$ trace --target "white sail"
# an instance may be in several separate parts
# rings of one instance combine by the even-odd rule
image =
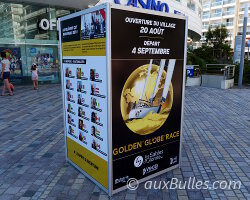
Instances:
[[[166,59],[162,59],[160,63],[160,69],[159,69],[155,85],[153,93],[150,99],[151,104],[152,103],[154,99],[157,92],[161,77],[162,77],[162,75],[165,65]]]
[[[176,60],[174,59],[170,59],[168,65],[168,67],[166,77],[163,91],[162,95],[161,102],[165,102],[166,100],[167,95],[168,93],[171,82],[172,77],[175,65]]]
[[[148,70],[146,79],[144,85],[142,93],[139,100],[142,100],[144,92],[145,92],[145,90],[148,80],[151,70],[153,60],[151,58]]]

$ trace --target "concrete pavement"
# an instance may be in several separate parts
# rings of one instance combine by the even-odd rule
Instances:
[[[15,95],[11,97],[7,96],[0,98],[0,199],[91,199],[98,200],[108,199],[107,195],[88,179],[69,164],[65,162],[65,155],[61,90],[61,85],[42,85],[38,91],[34,91],[31,86],[17,86]],[[174,177],[183,182],[191,177],[201,180],[212,182],[220,180],[229,181],[241,181],[241,188],[236,190],[210,189],[194,190],[190,189],[180,190],[145,190],[142,183],[136,191],[127,190],[114,195],[113,199],[124,199],[128,200],[137,199],[182,199],[250,199],[250,89],[241,89],[223,90],[201,87],[186,88],[186,96],[184,120],[183,159],[182,168],[174,170],[154,179],[158,181],[163,180],[167,181]]]

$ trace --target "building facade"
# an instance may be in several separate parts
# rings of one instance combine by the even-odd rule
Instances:
[[[229,36],[227,39],[228,43],[230,44],[232,49],[234,49],[235,40],[235,36],[240,35],[242,35],[243,30],[244,8],[246,3],[250,4],[250,0],[203,0],[202,5],[203,12],[202,19],[202,40],[204,43],[205,39],[205,35],[208,30],[208,27],[214,28],[217,26],[221,26],[223,23],[229,31]],[[248,20],[246,33],[248,38],[250,39],[250,8],[249,6],[248,15]],[[247,51],[247,48],[244,50]]]
[[[31,67],[33,63],[37,64],[39,72],[39,81],[46,83],[60,83],[60,65],[57,24],[57,19],[61,17],[69,14],[95,5],[98,3],[103,3],[108,1],[88,0],[83,1],[81,0],[68,1],[50,0],[5,0],[0,2],[0,52],[5,51],[11,63],[11,77],[12,81],[24,83],[30,82],[31,76]],[[177,14],[182,14],[188,16],[188,32],[189,40],[200,40],[202,32],[202,23],[201,19],[202,15],[202,11],[201,0],[145,0],[109,0],[110,3],[127,5],[131,2],[137,3],[139,8],[143,2],[157,5],[159,3],[166,5],[163,12],[167,12]]]
[[[164,9],[161,11],[175,14],[180,14],[184,15],[188,17],[188,36],[190,41],[194,40],[195,41],[199,41],[201,37],[202,33],[202,9],[201,0],[108,0],[111,4],[119,4],[123,6],[127,6],[143,8],[147,5],[147,9],[157,10],[157,8],[152,9],[153,5],[161,5],[165,4]],[[106,2],[107,0],[100,0],[98,4],[100,4]]]
[[[45,82],[58,83],[60,80],[60,75],[58,43],[58,34],[56,25],[56,21],[59,17],[70,14],[76,10],[62,8],[58,7],[23,3],[1,2],[0,5],[0,52],[5,51],[11,63],[10,67],[11,69],[11,79],[17,82],[25,82],[30,81],[31,71],[31,65],[36,62],[39,72],[39,81]]]
[[[175,10],[179,11],[188,17],[188,31],[189,29],[188,36],[190,40],[191,38],[191,41],[196,41],[200,39],[202,34],[202,19],[201,21],[202,15],[202,7],[201,0],[165,0],[173,11],[171,12],[175,13],[174,9]]]

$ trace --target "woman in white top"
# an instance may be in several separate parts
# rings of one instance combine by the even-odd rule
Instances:
[[[32,76],[33,83],[34,89],[34,90],[38,90],[38,72],[36,64],[34,63],[31,68]]]
[[[4,96],[5,94],[5,90],[8,90],[9,92],[9,94],[7,95],[11,96],[13,95],[13,91],[12,93],[9,82],[10,74],[10,61],[7,59],[6,54],[7,53],[3,52],[2,51],[1,56],[3,60],[1,61],[2,65],[1,79],[3,79],[4,84],[1,96]]]

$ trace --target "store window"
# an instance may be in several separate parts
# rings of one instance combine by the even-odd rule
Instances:
[[[47,46],[49,47],[41,46],[27,45],[26,48],[27,62],[27,66],[31,66],[35,62],[39,68],[39,80],[44,82],[46,81],[57,82],[60,80],[60,76],[59,71],[60,73],[59,67],[58,52],[58,48],[53,46]],[[31,76],[31,72],[29,67],[27,68],[26,68],[24,74],[25,72],[26,76]]]
[[[60,72],[58,48],[58,34],[56,26],[56,22],[58,18],[69,14],[75,12],[74,10],[70,10],[47,6],[36,5],[34,4],[30,5],[25,3],[4,3],[0,2],[0,52],[5,51],[6,52],[11,63],[11,78],[15,80],[22,80],[29,79],[31,75],[30,70],[32,63],[36,63],[40,74],[39,79],[41,81],[60,82],[59,75]],[[41,22],[53,23],[54,26],[47,28],[47,24],[41,27]]]

